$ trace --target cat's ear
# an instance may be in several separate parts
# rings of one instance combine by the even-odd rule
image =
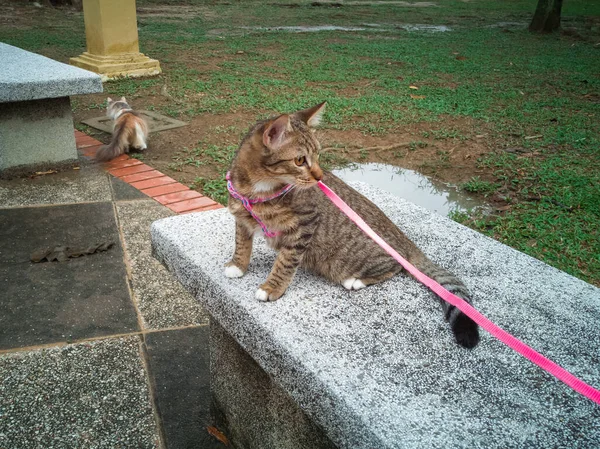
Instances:
[[[112,98],[108,97],[107,99],[107,103],[109,104],[113,102]]]
[[[290,119],[288,115],[282,115],[267,125],[263,133],[263,142],[266,147],[272,150],[279,150],[285,142],[286,133],[291,130]]]
[[[297,112],[295,115],[310,127],[315,127],[319,125],[326,106],[326,101],[311,108]]]
[[[126,102],[126,99],[123,95],[120,100],[122,102]]]

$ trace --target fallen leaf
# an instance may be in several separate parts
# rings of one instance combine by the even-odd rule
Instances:
[[[81,167],[77,166],[73,167],[73,170],[80,170]]]
[[[423,95],[416,95],[412,94],[409,96],[413,99],[423,99],[427,97]]]
[[[474,137],[478,138],[482,138],[486,136],[488,134],[486,133],[484,134],[477,135]]]
[[[99,252],[107,251],[115,244],[112,242],[105,242],[103,243],[97,243],[84,248],[85,247],[73,248],[63,245],[55,247],[43,248],[34,251],[31,255],[30,260],[35,263],[39,263],[45,261],[52,262],[56,261],[63,262],[71,258],[77,258],[86,255],[90,255]]]
[[[207,430],[209,434],[213,436],[218,440],[224,444],[229,446],[229,442],[226,436],[214,426],[207,426]]]
[[[408,87],[411,89],[418,90],[419,88],[417,86],[411,85]]]
[[[245,52],[240,50],[235,53],[239,54],[244,54]]]
[[[536,139],[541,138],[544,136],[542,135],[536,135],[532,136],[526,136],[525,139],[528,140]]]
[[[55,170],[49,170],[47,171],[39,172],[35,172],[35,175],[44,175],[56,173],[58,172]]]
[[[512,205],[506,205],[504,206],[494,208],[497,210],[495,211],[506,211],[511,209],[512,207]]]
[[[455,59],[458,60],[464,60],[468,59],[467,57],[460,55],[458,57],[457,55]]]

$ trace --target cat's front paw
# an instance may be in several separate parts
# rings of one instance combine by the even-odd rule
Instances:
[[[228,263],[225,268],[224,273],[227,278],[239,278],[243,276],[244,275],[244,271],[237,266],[231,263]]]
[[[265,302],[274,301],[280,298],[286,290],[280,291],[282,292],[272,290],[271,288],[263,284],[256,292],[255,297],[257,300]]]

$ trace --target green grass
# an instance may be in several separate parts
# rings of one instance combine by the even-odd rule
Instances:
[[[466,183],[462,184],[461,188],[468,192],[475,193],[479,193],[484,195],[488,195],[496,191],[497,185],[488,181],[481,180],[479,177],[473,177]]]
[[[198,8],[182,17],[139,15],[139,32],[142,51],[160,60],[164,73],[153,79],[125,79],[105,84],[106,96],[156,96],[165,83],[173,100],[155,104],[156,111],[187,120],[202,114],[244,112],[261,118],[276,111],[291,111],[328,100],[324,126],[380,136],[401,132],[414,124],[425,124],[426,130],[416,134],[408,151],[418,151],[427,145],[423,138],[463,145],[484,133],[492,151],[480,158],[479,167],[486,176],[471,179],[462,188],[485,196],[495,192],[510,199],[511,208],[494,217],[458,214],[453,218],[587,281],[600,284],[600,238],[598,227],[600,216],[600,54],[600,2],[570,0],[564,3],[563,26],[576,28],[581,38],[560,35],[532,35],[525,28],[535,8],[536,0],[477,1],[439,0],[435,8],[407,8],[389,4],[334,7],[312,5],[312,1],[297,1],[298,7],[288,7],[292,1],[217,1],[138,0],[138,6],[170,5]],[[0,40],[65,61],[85,50],[83,17],[44,7],[34,25],[0,28]],[[223,176],[235,148],[225,145],[209,145],[206,140],[190,150],[175,148],[172,168],[212,169],[213,175],[198,178],[193,185],[222,203],[226,200]],[[359,27],[366,23],[380,23],[387,31],[292,33],[241,28],[249,27],[335,25]],[[447,25],[453,30],[445,33],[409,32],[393,27],[400,23]],[[441,150],[422,167],[450,167],[449,151]],[[334,151],[322,155],[323,166],[332,167],[351,161]],[[99,101],[88,103],[79,100],[72,105],[77,110],[102,107]],[[497,22],[520,22],[520,27],[493,27]],[[516,154],[503,151],[515,147],[524,150]],[[232,132],[224,128],[215,130],[214,135]]]

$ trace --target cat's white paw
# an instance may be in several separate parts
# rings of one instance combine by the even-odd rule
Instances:
[[[230,265],[232,266],[227,266],[224,271],[225,276],[228,278],[239,278],[243,276],[244,272],[238,267],[234,265]]]
[[[359,290],[365,288],[366,286],[362,281],[362,280],[354,278],[348,278],[342,282],[342,285],[348,290]]]
[[[352,289],[355,290],[359,290],[365,288],[366,286],[360,279],[356,279],[353,283],[352,285]]]
[[[342,285],[348,290],[352,290],[353,286],[353,285],[356,280],[355,278],[348,278],[342,282]]]
[[[257,300],[262,301],[268,301],[269,293],[264,290],[260,288],[256,291],[255,297]]]

